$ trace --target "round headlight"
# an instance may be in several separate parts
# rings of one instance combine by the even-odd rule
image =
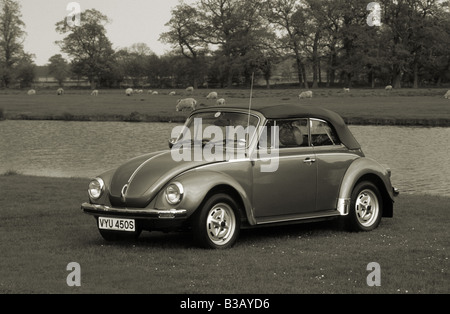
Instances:
[[[165,192],[165,196],[168,203],[172,205],[178,204],[181,200],[184,192],[183,187],[180,183],[176,182],[175,182],[168,185]]]
[[[99,199],[102,195],[104,190],[104,183],[102,179],[100,178],[94,178],[89,184],[88,192],[90,197],[94,200],[95,200]]]

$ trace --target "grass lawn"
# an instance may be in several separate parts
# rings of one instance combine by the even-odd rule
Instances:
[[[242,231],[237,243],[231,250],[219,251],[198,249],[193,244],[190,234],[182,233],[165,234],[144,232],[136,242],[107,243],[99,236],[93,217],[81,213],[80,204],[87,199],[87,183],[85,179],[30,177],[11,174],[0,176],[0,293],[127,293],[170,294],[174,293],[223,294],[247,293],[258,294],[337,293],[359,293],[402,294],[427,293],[446,294],[450,292],[448,227],[449,223],[448,198],[422,195],[400,195],[396,201],[393,219],[384,219],[377,230],[366,233],[349,233],[340,229],[335,222],[328,222],[246,230]],[[65,269],[70,262],[78,262],[81,268],[81,287],[69,287],[65,281],[70,272]],[[366,279],[371,272],[365,269],[370,262],[378,262],[381,270],[381,286],[368,287]]]
[[[38,90],[36,95],[27,95],[25,90],[6,90],[0,91],[0,118],[13,119],[48,119],[73,120],[152,121],[165,121],[183,122],[187,116],[189,112],[175,112],[177,98],[193,97],[201,104],[210,105],[216,102],[212,100],[208,101],[206,97],[210,90],[201,89],[194,91],[193,95],[188,94],[183,90],[175,90],[179,94],[173,97],[167,94],[172,90],[158,90],[159,95],[137,94],[127,97],[124,90],[100,90],[99,96],[90,96],[90,90],[67,90],[64,96],[57,96],[54,90]],[[444,99],[445,89],[403,89],[388,91],[381,89],[352,89],[349,94],[340,89],[321,89],[313,90],[314,98],[298,100],[299,89],[266,89],[258,88],[253,91],[254,98],[252,103],[265,105],[286,103],[291,104],[297,104],[301,103],[307,106],[321,106],[335,111],[342,115],[347,122],[353,124],[381,124],[443,126],[450,126],[450,100]],[[245,89],[218,89],[218,95],[226,99],[227,104],[235,104],[248,105],[250,91]]]

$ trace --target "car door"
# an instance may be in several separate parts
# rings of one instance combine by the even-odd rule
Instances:
[[[313,148],[309,144],[308,119],[289,119],[287,120],[269,120],[263,133],[266,132],[268,140],[263,144],[265,138],[261,138],[258,148],[258,157],[254,160],[253,171],[253,191],[252,195],[254,215],[257,220],[262,221],[293,219],[297,216],[315,210],[317,179],[317,165]],[[272,171],[264,171],[265,167],[270,163],[278,162],[277,168]],[[273,138],[274,130],[278,130],[278,137]]]
[[[358,158],[358,155],[349,153],[347,148],[341,142],[331,124],[321,119],[310,119],[310,127],[311,145],[314,149],[317,167],[317,194],[316,211],[324,211],[336,209],[336,202],[342,182],[344,176],[346,171],[354,159]]]

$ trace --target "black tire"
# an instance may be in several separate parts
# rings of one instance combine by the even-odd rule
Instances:
[[[227,194],[220,193],[212,196],[197,210],[192,223],[192,227],[194,239],[199,246],[211,249],[223,249],[230,248],[236,241],[239,234],[241,222],[237,203]]]
[[[376,185],[368,181],[362,181],[356,185],[352,192],[349,214],[346,218],[346,227],[351,231],[371,231],[378,227],[381,220],[383,208],[383,201],[380,192]]]

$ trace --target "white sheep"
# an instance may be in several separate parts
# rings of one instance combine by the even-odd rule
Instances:
[[[210,92],[207,96],[206,98],[209,100],[210,99],[217,99],[218,97],[218,96],[217,92]]]
[[[349,91],[350,93],[350,89],[348,88],[344,88],[344,90],[343,88],[344,92],[348,93]]]
[[[99,91],[97,90],[93,90],[91,94],[93,96],[98,96]]]
[[[218,105],[225,105],[225,99],[223,98],[221,98],[217,100],[216,103]]]
[[[29,89],[31,90],[28,90],[27,94],[30,95],[35,95],[36,93],[37,92],[33,89]]]
[[[158,92],[157,91],[153,91],[152,94],[153,95],[158,95]]]
[[[387,85],[385,88],[385,90],[392,90],[393,89],[392,85]]]
[[[195,110],[197,105],[197,101],[195,99],[191,98],[186,98],[184,99],[178,99],[176,107],[176,111],[181,111],[186,108],[191,108],[189,109]]]
[[[148,92],[148,94],[152,94],[153,91],[152,90],[148,90],[147,94]]]
[[[190,86],[186,88],[186,91],[189,92],[193,92],[194,90],[193,86]]]
[[[445,99],[450,99],[450,90],[448,90],[444,96]]]
[[[172,91],[168,94],[171,96],[177,95],[176,94],[176,92],[174,91]]]
[[[306,92],[302,92],[298,97],[301,99],[308,98],[312,98],[313,94],[313,92],[311,91],[304,91]]]
[[[133,93],[133,89],[131,88],[127,88],[125,91],[125,92],[127,96],[131,96]]]
[[[63,95],[64,93],[64,89],[63,88],[59,88],[57,91],[57,95]]]

